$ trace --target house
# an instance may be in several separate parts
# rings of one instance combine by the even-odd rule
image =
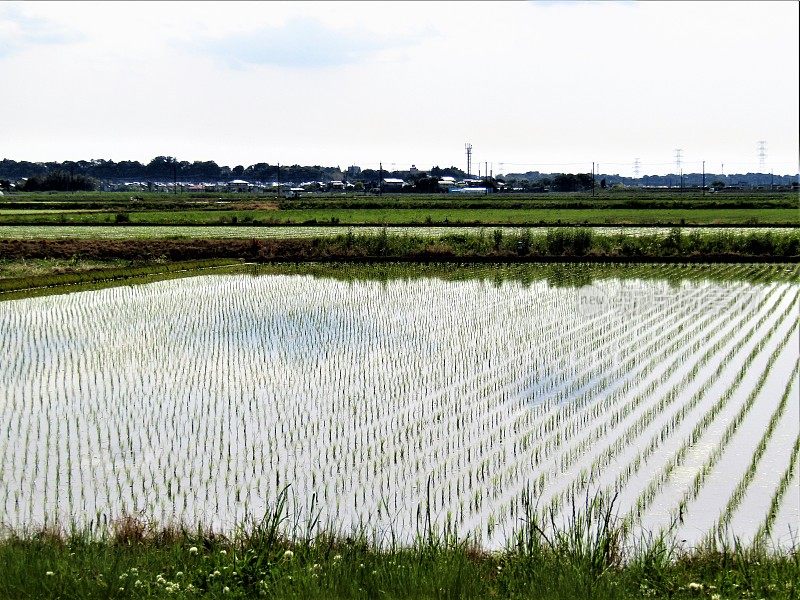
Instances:
[[[248,191],[250,185],[247,181],[236,179],[238,180],[233,180],[227,183],[227,187],[228,191],[235,192],[244,192]]]
[[[440,189],[448,189],[456,186],[456,181],[454,177],[448,176],[440,177],[438,183]]]
[[[405,183],[402,179],[392,178],[384,178],[382,181],[382,187],[384,191],[400,191],[404,187]]]

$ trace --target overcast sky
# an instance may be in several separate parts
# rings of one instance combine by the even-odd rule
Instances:
[[[395,168],[466,165],[464,142],[473,144],[473,166],[488,160],[495,174],[519,171],[588,171],[595,160],[603,173],[632,174],[634,159],[640,159],[640,174],[676,171],[675,150],[681,148],[683,171],[699,171],[705,159],[707,172],[760,171],[758,141],[766,141],[765,171],[797,173],[799,156],[798,2],[533,2],[415,3],[0,3],[0,158],[37,161],[98,158],[148,161],[156,155],[174,155],[180,160],[212,160],[232,166],[257,163],[308,164]]]

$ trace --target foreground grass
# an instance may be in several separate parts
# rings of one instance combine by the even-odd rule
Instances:
[[[537,528],[528,527],[502,551],[489,553],[468,542],[442,536],[423,535],[410,547],[380,545],[364,536],[340,537],[324,534],[288,537],[279,534],[283,520],[271,515],[230,537],[183,530],[152,528],[130,517],[117,522],[109,535],[99,538],[77,532],[66,536],[51,530],[25,536],[14,535],[0,542],[0,598],[254,598],[497,598],[568,599],[689,598],[797,598],[800,593],[800,551],[796,548],[773,554],[762,547],[712,547],[680,553],[661,538],[627,549],[621,547],[618,529],[599,523],[587,527],[578,519],[572,529],[548,534]]]

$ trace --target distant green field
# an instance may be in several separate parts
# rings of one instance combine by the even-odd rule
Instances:
[[[102,212],[72,212],[0,213],[0,224],[106,224],[123,223],[161,225],[274,224],[405,225],[447,224],[494,225],[541,225],[564,224],[587,225],[648,224],[669,225],[673,224],[722,225],[800,225],[800,210],[791,208],[727,209],[648,209],[644,208],[582,209],[539,208],[535,209],[492,208],[476,209],[436,208],[315,209],[265,210],[193,210]]]

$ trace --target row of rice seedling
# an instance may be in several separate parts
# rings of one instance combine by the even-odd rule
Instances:
[[[514,466],[513,465],[507,470],[511,471],[514,470]],[[495,481],[498,479],[497,474],[494,478],[493,476],[493,481]],[[573,404],[571,403],[566,406],[570,406]],[[477,445],[477,442],[475,442],[475,445]]]
[[[765,543],[775,532],[776,519],[783,507],[783,512],[796,514],[800,513],[792,497],[797,489],[798,473],[800,466],[800,432],[798,432],[787,458],[788,465],[783,473],[779,482],[775,489],[767,512],[755,535],[756,542]],[[796,521],[789,520],[788,525],[795,528],[790,530],[792,542],[796,543],[795,539],[798,530]]]
[[[642,465],[642,453],[655,450],[658,440],[663,441],[665,436],[654,437],[649,447],[642,450],[641,445],[632,443],[635,438],[646,433],[668,405],[673,403],[693,380],[698,372],[697,365],[706,363],[740,332],[740,327],[733,326],[717,331],[718,336],[712,345],[699,355],[702,345],[697,342],[675,360],[659,379],[653,380],[650,384],[611,415],[610,422],[603,423],[595,429],[594,436],[584,445],[594,447],[610,435],[615,435],[614,441],[601,452],[596,451],[587,457],[591,464],[585,461],[576,466],[587,475],[573,481],[573,485],[553,500],[558,505],[568,493],[581,493],[578,483],[585,489],[593,479],[597,481],[606,467],[620,454],[630,449],[638,450],[639,456],[631,461],[629,467],[620,469],[621,485]],[[741,345],[762,323],[758,323],[751,328],[748,335],[740,340]],[[666,393],[659,393],[659,389],[668,384],[672,385]],[[679,368],[681,364],[695,365],[683,372]],[[744,323],[750,315],[746,315],[740,325]]]
[[[683,461],[690,448],[698,442],[708,426],[712,422],[741,383],[751,363],[762,350],[770,338],[794,311],[797,298],[797,293],[794,298],[766,333],[753,347],[747,356],[740,362],[733,363],[737,368],[730,371],[733,378],[730,383],[724,382],[725,388],[722,393],[710,397],[711,405],[702,413],[685,422],[692,428],[687,437],[679,435],[671,439],[682,440],[680,444],[640,494],[635,507],[630,514],[640,517],[673,472]],[[654,441],[670,439],[695,407],[705,408],[705,404],[700,401],[705,399],[709,383],[723,373],[743,344],[738,342],[698,392],[682,404],[681,408],[653,439],[641,454],[650,453]],[[793,330],[793,326],[780,339],[782,344],[788,343]]]
[[[683,513],[692,509],[692,505],[699,507],[707,506],[709,498],[727,497],[731,492],[742,468],[741,459],[742,453],[741,446],[745,446],[747,453],[752,452],[753,443],[748,438],[758,437],[741,426],[746,423],[753,430],[751,422],[759,416],[753,414],[751,410],[758,401],[759,409],[768,413],[774,399],[765,385],[773,373],[773,367],[778,364],[780,355],[797,347],[796,326],[792,326],[788,335],[781,340],[775,349],[768,357],[763,355],[759,357],[763,365],[754,360],[751,368],[762,373],[739,405],[738,399],[727,397],[727,405],[718,413],[698,444],[703,450],[687,457],[682,466],[689,469],[695,473],[688,486],[681,495],[677,506],[672,509],[673,521],[682,520]],[[702,511],[693,520],[693,528],[712,530],[713,513]],[[739,395],[745,395],[747,387],[741,384]],[[759,427],[753,431],[758,432],[765,424],[759,419]],[[721,461],[724,454],[728,461]]]
[[[287,483],[302,505],[314,496],[326,517],[345,530],[366,523],[409,539],[417,531],[421,514],[496,544],[507,538],[522,514],[521,492],[533,489],[546,508],[595,486],[612,488],[636,481],[640,472],[662,473],[667,449],[685,444],[684,424],[708,406],[702,387],[727,382],[727,371],[716,366],[726,361],[763,371],[759,363],[745,360],[761,337],[780,334],[796,304],[795,286],[771,282],[772,267],[721,265],[698,270],[679,284],[665,285],[651,279],[655,266],[628,267],[625,279],[597,281],[589,291],[614,300],[599,310],[582,310],[579,297],[587,291],[541,281],[439,280],[340,281],[303,276],[212,276],[48,298],[12,301],[0,305],[0,351],[12,359],[0,364],[0,387],[8,398],[0,410],[0,503],[10,525],[20,527],[59,518],[101,527],[110,518],[128,512],[225,528],[261,512]],[[748,273],[752,284],[719,283]]]
[[[783,423],[791,431],[798,425],[800,414],[794,414],[797,410],[792,411],[791,406],[797,409],[797,402],[790,404],[789,399],[797,399],[797,380],[800,367],[800,360],[796,359],[790,377],[780,398],[761,436],[743,475],[730,495],[729,500],[720,513],[715,530],[708,535],[724,538],[734,514],[743,501],[758,472],[776,429]],[[788,420],[784,418],[787,412],[787,405],[790,405]],[[740,460],[741,454],[736,454],[736,460]],[[775,447],[780,448],[776,443]]]
[[[572,435],[580,433],[580,427],[571,432],[564,423],[568,416],[575,414],[576,410],[586,403],[586,398],[602,397],[602,393],[607,393],[609,388],[603,389],[602,381],[586,390],[580,397],[575,397],[570,402],[558,405],[548,414],[548,420],[562,421],[562,425],[555,427],[545,427],[543,432],[540,428],[535,438],[540,441],[532,451],[531,466],[539,466],[540,456],[551,456],[554,450],[560,447],[561,441],[569,439]],[[550,471],[542,471],[534,481],[534,492],[538,489],[543,491],[551,476],[559,471],[554,471],[557,465],[553,464]],[[641,339],[632,338],[632,348],[636,348],[641,343]],[[563,472],[565,466],[563,453],[561,459],[561,469]],[[602,412],[592,414],[592,419],[602,416]],[[625,364],[621,364],[621,370],[626,368]],[[670,318],[664,318],[665,323]],[[615,389],[615,394],[619,389]],[[545,434],[549,431],[549,436]]]

